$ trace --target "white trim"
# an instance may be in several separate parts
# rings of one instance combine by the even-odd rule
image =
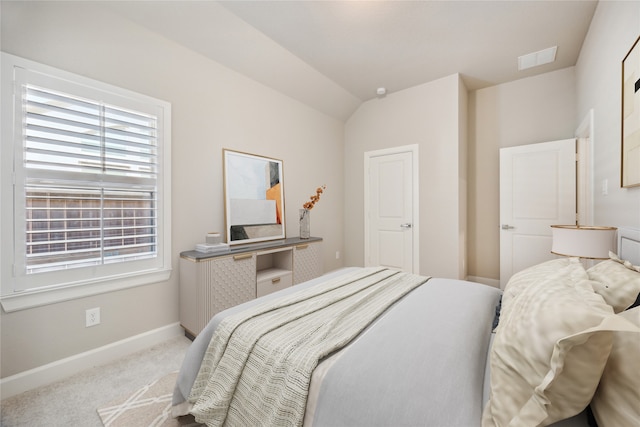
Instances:
[[[578,224],[583,225],[593,225],[594,212],[593,211],[593,165],[592,161],[593,157],[594,117],[594,110],[590,109],[581,123],[575,131],[575,135],[577,139],[577,155],[578,162],[576,171],[577,175],[577,204]]]
[[[55,303],[147,284],[157,283],[168,280],[171,270],[171,103],[71,73],[6,53],[1,51],[1,65],[0,83],[8,96],[3,96],[0,104],[2,128],[2,152],[0,170],[1,179],[0,200],[0,243],[0,305],[8,312]],[[128,266],[136,271],[128,271],[118,263],[93,269],[78,269],[33,275],[27,279],[14,255],[16,242],[15,229],[14,193],[13,186],[18,178],[14,172],[13,156],[4,154],[14,152],[12,111],[14,107],[14,70],[22,70],[21,75],[27,73],[34,79],[51,80],[75,93],[84,89],[96,91],[103,97],[117,96],[119,104],[141,111],[152,112],[158,116],[158,137],[162,142],[158,147],[159,168],[158,175],[158,255],[152,260],[136,261]]]
[[[52,288],[36,288],[10,295],[0,296],[0,304],[3,310],[8,313],[31,308],[62,302],[94,295],[126,289],[165,281],[169,279],[172,271],[171,268],[152,272],[142,272],[138,274],[131,274],[108,278],[90,283],[85,282],[68,286]]]
[[[413,254],[413,273],[419,274],[420,270],[419,243],[419,179],[419,144],[408,145],[365,152],[364,155],[364,246],[365,266],[370,255],[369,252],[370,248],[369,235],[369,214],[368,210],[369,202],[369,171],[371,158],[381,156],[411,152],[412,154],[413,204],[412,220],[413,246],[412,250]]]
[[[466,280],[483,284],[494,287],[500,289],[500,281],[495,279],[488,278],[475,276],[467,276]]]
[[[85,352],[7,377],[0,380],[0,396],[4,399],[53,382],[66,378],[83,370],[108,363],[136,352],[184,334],[184,332],[179,323],[174,323]]]

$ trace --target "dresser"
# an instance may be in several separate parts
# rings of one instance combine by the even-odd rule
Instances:
[[[220,253],[205,253],[194,251],[185,251],[180,254],[180,322],[187,335],[192,338],[198,334],[215,314],[225,309],[253,299],[320,276],[323,272],[322,253],[322,239],[315,237],[304,239],[296,237],[248,245],[232,246],[230,250]]]

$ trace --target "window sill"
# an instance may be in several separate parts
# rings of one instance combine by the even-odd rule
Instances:
[[[156,283],[168,280],[171,274],[171,269],[165,269],[161,270],[142,273],[134,276],[128,275],[121,277],[111,278],[101,281],[57,288],[29,290],[10,295],[0,296],[0,304],[4,311],[8,313],[72,300],[104,293],[112,292],[149,284]]]

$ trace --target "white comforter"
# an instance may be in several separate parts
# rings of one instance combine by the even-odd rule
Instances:
[[[495,308],[501,296],[499,289],[471,282],[449,279],[431,278],[426,284],[417,288],[389,308],[342,350],[323,360],[313,372],[304,417],[304,426],[404,426],[479,427],[485,399],[485,374]],[[338,271],[325,276],[222,312],[216,316],[196,339],[187,354],[174,391],[174,415],[186,414],[193,408],[188,399],[205,353],[214,331],[224,318],[252,306],[317,285],[323,281],[360,270],[352,268]],[[564,426],[586,426],[585,417],[581,416],[575,424],[561,424]],[[267,422],[261,422],[257,425],[274,425]]]
[[[320,360],[347,344],[392,304],[428,280],[428,278],[384,268],[360,270],[278,299],[254,306],[240,313],[226,317],[217,328],[204,356],[199,372],[190,394],[189,401],[194,404],[190,411],[198,421],[211,426],[230,425],[260,425],[297,426],[302,425],[311,375]]]

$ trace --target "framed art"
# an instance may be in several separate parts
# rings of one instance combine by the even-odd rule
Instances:
[[[225,217],[227,241],[230,245],[250,243],[285,238],[284,184],[282,160],[224,149],[223,151],[224,165]]]
[[[621,152],[621,187],[628,187],[640,186],[640,50],[639,37],[635,42],[625,57],[622,62],[622,130],[621,135],[622,139]]]

